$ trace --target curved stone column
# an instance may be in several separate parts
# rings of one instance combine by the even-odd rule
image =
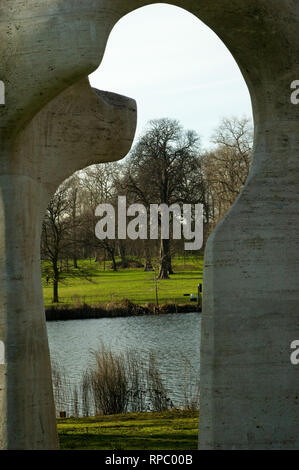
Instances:
[[[5,346],[5,364],[0,365],[0,449],[56,449],[58,445],[51,378],[51,371],[41,283],[40,252],[40,234],[43,217],[49,200],[60,183],[75,171],[96,162],[103,162],[116,160],[126,155],[130,148],[134,135],[136,123],[136,107],[134,101],[118,95],[92,90],[86,78],[64,91],[43,108],[14,139],[9,153],[1,156],[0,189],[0,338]]]

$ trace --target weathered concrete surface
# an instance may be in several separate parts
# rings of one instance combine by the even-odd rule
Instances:
[[[15,138],[8,156],[2,154],[0,181],[0,316],[0,337],[5,345],[6,365],[0,365],[0,401],[1,405],[0,424],[0,447],[11,449],[52,449],[58,447],[48,347],[41,285],[40,262],[40,235],[42,220],[49,200],[61,182],[76,170],[97,162],[113,161],[126,155],[130,148],[136,125],[136,106],[134,101],[118,95],[92,90],[87,79],[83,79],[60,94],[41,110]]]
[[[251,94],[255,121],[255,149],[252,169],[245,188],[237,202],[209,240],[205,261],[205,294],[202,321],[201,365],[201,408],[200,449],[299,448],[298,433],[299,411],[299,373],[289,360],[289,343],[299,337],[298,318],[298,197],[299,107],[290,103],[290,83],[299,78],[298,47],[299,4],[297,0],[174,0],[172,4],[185,8],[201,19],[219,35],[238,62]],[[50,158],[45,157],[49,129],[51,137],[61,136],[60,128],[54,129],[59,114],[53,114],[53,127],[29,123],[39,110],[58,94],[93,71],[100,63],[109,33],[117,20],[137,7],[158,2],[137,0],[29,0],[7,0],[0,4],[0,49],[1,79],[6,84],[7,106],[0,109],[1,175],[0,179],[2,230],[0,253],[1,293],[0,340],[7,337],[7,374],[1,373],[2,447],[35,448],[53,447],[57,446],[52,405],[46,405],[50,395],[48,354],[45,340],[38,261],[39,227],[43,208],[35,194],[44,202],[60,181],[76,169],[86,165],[86,154],[71,164],[66,146],[62,144],[62,155],[52,150]],[[87,162],[100,161],[98,156],[94,158],[89,152]],[[35,307],[28,312],[29,298]],[[27,127],[31,126],[32,132],[27,140]],[[71,132],[64,126],[72,144]]]

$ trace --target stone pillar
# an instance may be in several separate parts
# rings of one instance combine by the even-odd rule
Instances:
[[[0,365],[1,398],[0,429],[0,449],[52,449],[58,447],[51,379],[51,371],[42,295],[40,260],[40,233],[43,211],[40,206],[44,196],[40,184],[27,176],[19,175],[0,175],[0,313],[1,317],[0,335],[5,347],[5,364]]]
[[[37,114],[18,135],[7,152],[2,154],[0,181],[0,338],[5,348],[5,364],[0,364],[0,449],[54,449],[58,447],[55,413],[52,390],[51,371],[41,283],[40,236],[43,217],[50,198],[59,184],[76,170],[85,167],[94,162],[103,162],[116,160],[126,155],[133,139],[136,125],[136,106],[133,100],[114,94],[91,89],[86,78],[61,93]]]
[[[272,31],[267,40],[262,41],[256,53],[256,68],[249,65],[244,74],[248,79],[252,98],[255,121],[255,143],[252,167],[247,182],[240,196],[228,214],[219,224],[209,239],[205,255],[204,278],[204,300],[202,320],[201,359],[201,400],[199,449],[299,449],[298,423],[299,419],[299,369],[290,363],[290,343],[299,337],[299,286],[298,239],[299,217],[298,205],[299,181],[298,163],[299,147],[299,106],[292,103],[291,96],[292,91],[291,84],[299,75],[298,56],[298,40],[293,33],[298,29],[298,5],[292,12],[281,2],[279,10],[277,3],[273,1],[272,17],[268,19],[268,25],[272,24]]]
[[[240,198],[228,215],[219,225],[209,240],[205,255],[204,280],[204,302],[202,318],[201,359],[201,391],[200,434],[199,443],[201,449],[299,449],[298,425],[299,419],[299,370],[290,361],[290,343],[299,337],[298,308],[298,281],[299,275],[298,252],[298,166],[296,162],[299,150],[295,136],[298,131],[297,121],[273,121],[262,126],[259,132],[254,165],[248,182]]]

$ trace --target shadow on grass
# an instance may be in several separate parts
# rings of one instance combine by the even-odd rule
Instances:
[[[175,436],[162,435],[156,435],[152,437],[130,437],[119,434],[108,435],[102,434],[95,434],[89,435],[85,433],[73,435],[66,433],[59,434],[60,446],[62,450],[69,450],[73,449],[80,450],[84,449],[89,450],[197,450],[197,434],[193,436],[187,436],[183,433],[179,434],[176,433]]]
[[[129,413],[124,415],[120,415],[85,418],[74,418],[58,420],[59,437],[60,441],[61,449],[65,450],[69,449],[104,450],[196,450],[198,438],[198,412],[178,410],[170,410],[165,412],[143,413]]]

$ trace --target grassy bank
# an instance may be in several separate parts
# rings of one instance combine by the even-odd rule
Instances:
[[[198,434],[198,412],[182,410],[169,410],[171,411],[147,413],[131,413],[123,415],[117,415],[83,418],[78,418],[58,419],[58,430],[61,449],[65,450],[69,449],[102,450],[194,450],[197,448]]]
[[[74,269],[70,264],[67,271],[64,265],[61,275],[61,281],[59,287],[60,305],[69,308],[77,308],[85,304],[106,308],[107,304],[121,302],[124,298],[140,305],[145,305],[149,303],[155,303],[155,285],[153,272],[144,272],[142,268],[133,268],[121,269],[117,272],[113,272],[106,263],[105,270],[103,263],[97,263],[92,260],[80,260],[78,264],[78,269]],[[173,261],[174,275],[171,275],[169,280],[158,281],[158,298],[159,304],[190,304],[189,297],[184,297],[185,293],[197,293],[197,285],[202,281],[203,257],[190,257],[186,259],[176,257]],[[46,309],[52,306],[52,284],[51,277],[47,285],[46,278],[47,274],[50,270],[49,264],[44,262],[42,266],[44,298]]]

